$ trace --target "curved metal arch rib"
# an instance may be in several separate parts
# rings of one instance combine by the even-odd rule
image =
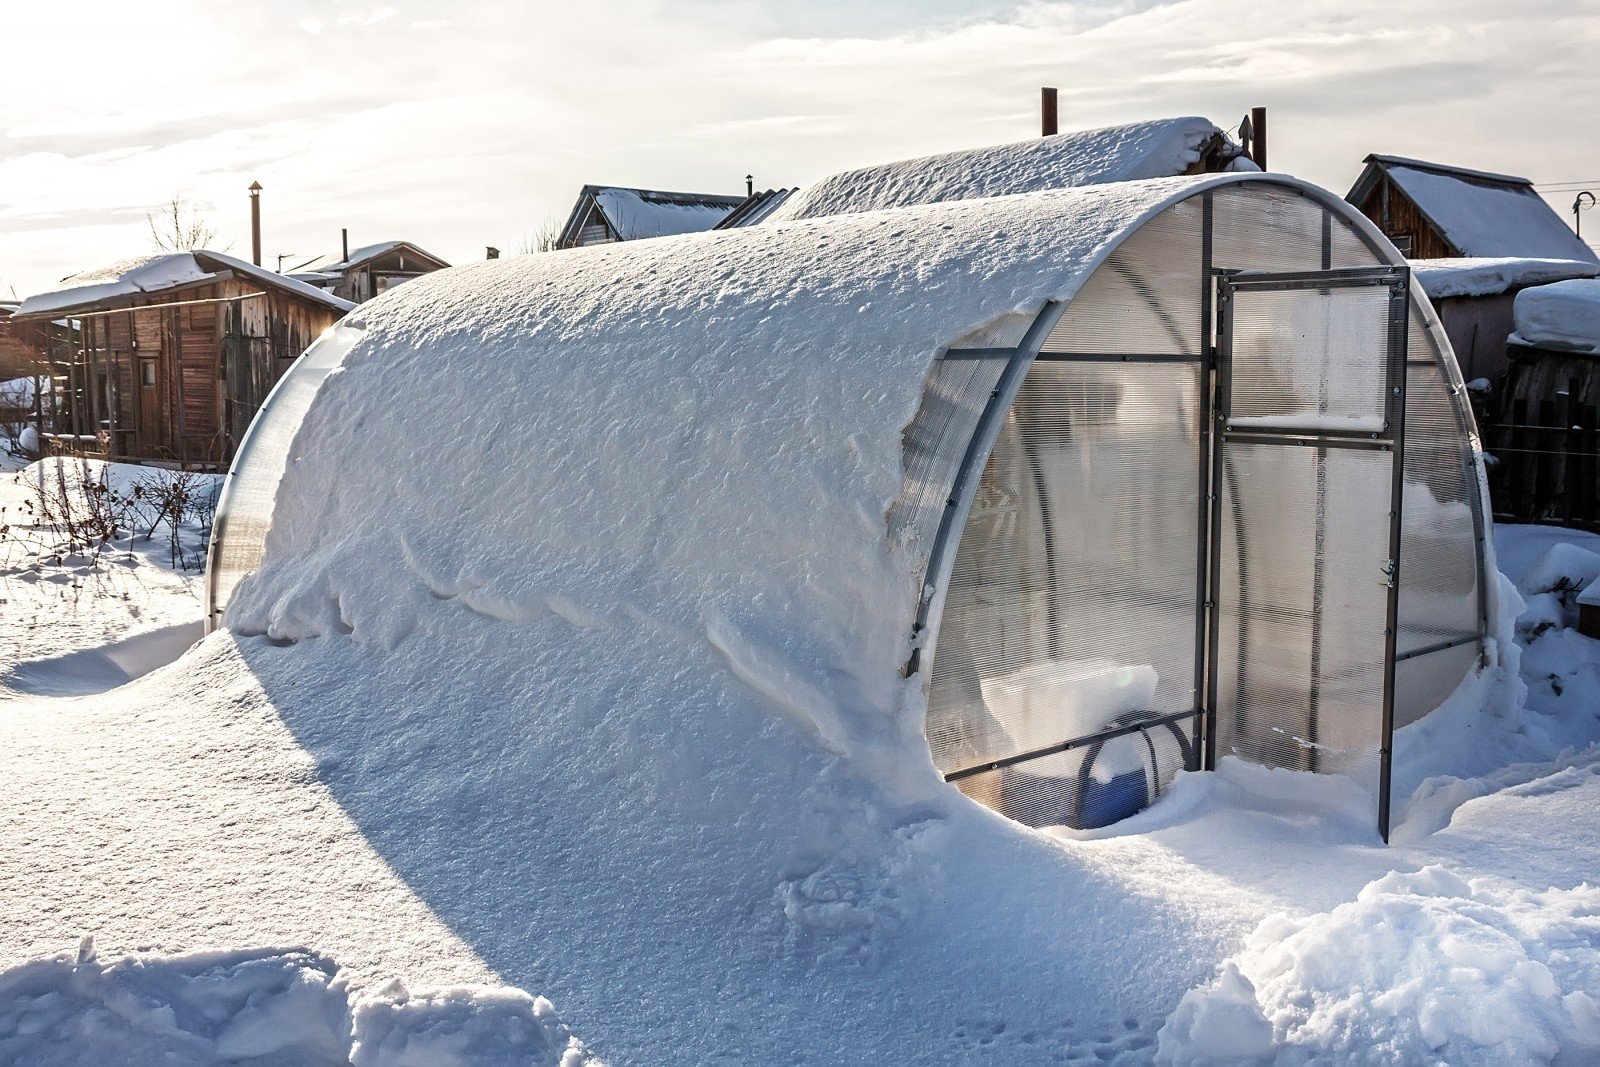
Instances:
[[[958,548],[980,480],[1006,416],[1010,410],[1043,343],[1066,310],[1066,303],[1050,300],[1037,315],[1020,343],[1006,355],[986,349],[982,358],[1006,360],[997,384],[992,388],[957,467],[929,551],[912,630],[912,650],[903,672],[908,677],[932,660],[942,612]],[[947,350],[943,360],[962,358],[962,349]]]

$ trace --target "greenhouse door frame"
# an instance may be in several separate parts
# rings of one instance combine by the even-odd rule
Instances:
[[[1398,564],[1400,559],[1404,476],[1404,441],[1410,270],[1404,265],[1274,273],[1215,271],[1215,335],[1209,396],[1212,417],[1206,421],[1209,490],[1202,506],[1209,510],[1203,597],[1208,622],[1205,649],[1204,761],[1208,770],[1216,767],[1219,675],[1224,668],[1219,659],[1222,593],[1224,469],[1229,445],[1265,445],[1273,448],[1356,449],[1385,452],[1391,456],[1386,560],[1377,579],[1386,584],[1385,617],[1372,623],[1383,627],[1383,652],[1377,825],[1384,842],[1389,836],[1398,602]],[[1232,422],[1235,376],[1245,382],[1247,373],[1234,360],[1235,306],[1254,295],[1313,290],[1336,302],[1344,294],[1374,287],[1388,288],[1383,336],[1387,344],[1381,400],[1383,427],[1377,432],[1332,428],[1312,418],[1302,425],[1252,425],[1242,429]],[[1308,728],[1314,733],[1318,685],[1316,652],[1312,651],[1313,675],[1307,682]],[[1317,748],[1310,738],[1290,738],[1305,745],[1309,769],[1316,769]],[[1242,625],[1250,610],[1240,581],[1238,611]],[[1319,545],[1313,564],[1320,595],[1322,555]],[[1313,651],[1321,634],[1320,616],[1313,621]],[[1324,354],[1326,365],[1338,374],[1338,362]],[[1326,521],[1319,507],[1317,521],[1319,536]]]

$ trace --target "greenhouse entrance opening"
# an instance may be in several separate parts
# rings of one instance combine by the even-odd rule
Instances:
[[[974,487],[956,477],[946,524],[961,531],[950,568],[929,675],[928,739],[941,772],[967,795],[1026,825],[1095,829],[1115,823],[1153,803],[1179,769],[1210,768],[1228,754],[1273,767],[1341,774],[1362,781],[1377,798],[1377,827],[1388,838],[1389,750],[1394,729],[1410,282],[1403,264],[1279,272],[1207,267],[1190,310],[1166,305],[1144,338],[1112,340],[1077,305],[1046,310],[1015,350],[961,349],[945,361],[981,381],[986,360],[996,387],[973,439],[982,473]],[[1153,286],[1112,259],[1105,269],[1143,300]]]
[[[1213,762],[1219,741],[1226,750],[1270,766],[1348,774],[1377,787],[1380,833],[1387,834],[1402,503],[1408,271],[1394,267],[1323,272],[1236,275],[1219,279],[1217,300],[1219,388],[1213,431],[1210,551],[1210,612],[1208,761]]]

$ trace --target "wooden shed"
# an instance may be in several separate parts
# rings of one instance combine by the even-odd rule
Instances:
[[[289,276],[354,303],[363,303],[409,280],[437,270],[448,268],[451,264],[408,241],[394,240],[370,245],[335,256],[320,257],[302,264],[288,272]]]
[[[1345,199],[1373,221],[1409,259],[1428,259],[1458,257],[1529,257],[1597,262],[1596,255],[1534,190],[1530,179],[1387,155],[1367,155],[1364,168]]]
[[[64,321],[76,329],[74,346],[49,353],[54,402],[42,429],[47,447],[131,461],[173,463],[188,467],[219,467],[226,464],[268,391],[306,347],[355,305],[317,288],[219,253],[198,250],[135,258],[67,278],[60,290],[28,297],[12,317],[17,323]]]

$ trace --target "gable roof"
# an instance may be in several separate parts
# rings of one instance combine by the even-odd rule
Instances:
[[[224,254],[201,250],[133,257],[63,279],[62,288],[26,298],[16,312],[18,317],[48,314],[55,316],[100,305],[128,306],[135,296],[192,285],[231,274],[245,277],[267,288],[276,289],[343,314],[356,305],[315,287]]]
[[[570,247],[577,239],[592,209],[599,214],[617,240],[632,240],[710,230],[747,198],[743,196],[676,192],[585,184],[557,241],[557,247]]]
[[[330,254],[308,260],[287,272],[291,277],[300,278],[304,276],[307,280],[328,278],[360,266],[387,253],[397,250],[408,252],[437,265],[434,269],[450,268],[450,263],[410,242],[403,240],[391,240],[360,247],[350,252],[347,258],[338,258]]]
[[[1248,160],[1238,163],[1242,153],[1210,119],[1192,116],[1149,121],[1038,138],[1018,143],[955,152],[871,166],[835,174],[799,191],[768,216],[769,221],[778,222],[923,204],[1190,174],[1209,169],[1257,169]]]
[[[1549,204],[1538,195],[1528,178],[1451,166],[1397,156],[1374,154],[1365,157],[1365,168],[1345,198],[1358,207],[1368,202],[1378,189],[1382,178],[1387,176],[1460,256],[1539,258],[1600,262],[1600,258],[1571,230]]]

